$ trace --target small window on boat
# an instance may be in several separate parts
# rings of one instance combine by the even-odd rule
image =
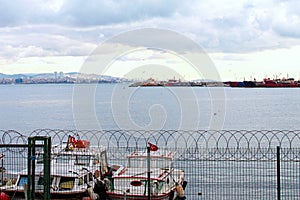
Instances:
[[[77,155],[76,158],[75,164],[78,165],[84,165],[88,166],[90,162],[90,156],[85,155],[81,156],[82,155]]]
[[[70,156],[60,155],[59,155],[56,160],[58,164],[59,163],[69,163],[70,161]]]
[[[84,176],[79,178],[78,185],[83,185],[85,183],[89,182],[88,177],[90,175],[87,174],[85,175]]]
[[[89,177],[89,181],[92,181],[93,179],[93,175],[90,171],[89,175],[88,179]]]
[[[100,155],[97,155],[93,156],[93,163],[94,165],[98,164],[100,159],[99,156]]]
[[[83,185],[84,181],[82,180],[87,178],[86,177],[82,178],[84,177],[80,177],[78,183],[79,187],[81,185]]]
[[[42,185],[43,187],[44,183],[44,177],[39,177],[37,184],[38,185]],[[50,183],[52,183],[53,179],[52,177],[50,180]]]
[[[170,159],[160,158],[151,158],[151,163],[150,161],[151,166],[149,167],[154,168],[165,168],[172,167],[173,165]],[[128,167],[137,168],[146,168],[147,166],[147,158],[141,157],[143,158],[130,158],[127,163]]]
[[[44,161],[44,154],[42,153],[38,154],[37,153],[37,157],[36,160],[38,164],[42,164]]]
[[[87,174],[83,176],[83,183],[86,183],[90,181],[89,179],[89,175]],[[81,177],[81,179],[82,179],[82,178]]]
[[[153,159],[151,163],[151,167],[156,168],[164,168],[173,167],[173,162],[172,164],[171,160],[162,158],[155,158],[157,159]]]
[[[75,178],[69,177],[61,177],[59,186],[60,190],[72,190],[72,189],[74,186]]]
[[[43,185],[44,183],[44,178],[43,177],[39,177],[37,185],[38,184],[39,185]]]
[[[26,175],[22,176],[21,176],[17,185],[19,186],[23,186],[28,183],[28,179]]]

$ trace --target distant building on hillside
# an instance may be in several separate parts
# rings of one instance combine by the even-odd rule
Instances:
[[[59,73],[59,77],[60,79],[64,78],[64,73],[62,72]]]

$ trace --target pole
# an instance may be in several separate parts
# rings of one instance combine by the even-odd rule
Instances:
[[[44,143],[44,199],[46,200],[50,200],[50,179],[51,181],[50,172],[51,154],[51,138],[49,137],[45,137],[44,139],[43,137]]]
[[[51,144],[51,137],[37,136],[35,137],[29,137],[28,140],[28,164],[27,162],[28,167],[27,171],[28,173],[27,180],[28,178],[27,188],[25,184],[24,190],[27,194],[27,196],[28,200],[34,200],[35,198],[35,172],[36,148],[37,144],[35,143],[38,141],[42,141],[44,142],[43,147],[44,147],[43,151],[44,171],[43,177],[44,175],[44,199],[46,200],[50,200],[50,180],[51,180],[50,176]]]
[[[25,183],[25,185],[24,185],[27,190],[24,192],[27,192],[27,196],[26,200],[31,200],[31,198],[32,200],[30,191],[31,189],[31,176],[30,178],[31,172],[31,164],[32,148],[32,139],[30,138],[28,138],[28,157],[27,168],[28,172],[27,170],[28,175],[27,180],[28,178],[27,184],[27,188]]]
[[[280,189],[281,191],[280,180],[280,148],[281,147],[277,146],[277,199],[280,200],[281,198],[280,194],[281,195]]]
[[[4,160],[3,162],[4,158],[4,154],[1,154],[1,159],[0,157],[1,161],[1,165],[2,169],[1,176],[1,182],[3,185],[4,173]]]
[[[151,191],[150,182],[150,172],[151,174],[150,169],[150,148],[151,147],[147,146],[147,170],[148,178],[147,182],[148,188],[148,200],[152,199],[150,197],[151,192],[149,191]]]
[[[29,137],[28,140],[28,176],[28,183],[27,194],[27,198],[30,200],[34,200],[35,198],[35,184],[34,180],[35,176],[35,142],[33,137]]]

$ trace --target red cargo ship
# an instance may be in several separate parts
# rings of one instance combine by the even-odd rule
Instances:
[[[273,80],[269,78],[265,78],[263,82],[258,84],[257,83],[257,87],[300,87],[300,83],[299,81],[295,81],[293,78],[285,79],[273,79]]]
[[[256,80],[252,81],[246,81],[236,82],[238,81],[232,82],[226,82],[227,85],[228,83],[230,87],[245,87],[249,88],[258,87],[275,88],[294,87],[300,87],[300,81],[295,81],[294,78],[290,78],[286,79],[285,78],[281,79],[274,79],[266,78],[261,82],[257,82]]]

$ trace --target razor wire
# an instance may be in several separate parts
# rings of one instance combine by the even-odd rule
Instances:
[[[283,151],[281,155],[283,160],[299,160],[300,130],[214,130],[194,130],[189,131],[185,130],[72,130],[50,129],[38,129],[31,132],[28,136],[14,130],[0,130],[0,143],[2,146],[6,144],[27,144],[27,137],[40,136],[49,136],[52,140],[52,144],[56,144],[63,145],[67,140],[69,135],[75,136],[79,139],[90,141],[91,145],[96,146],[103,146],[107,148],[111,156],[115,158],[123,156],[132,151],[145,149],[147,142],[151,141],[162,149],[176,151],[178,160],[272,160],[276,159],[276,146],[280,146]],[[17,150],[20,151],[27,151],[26,147]],[[1,151],[8,151],[10,147],[6,147]]]

